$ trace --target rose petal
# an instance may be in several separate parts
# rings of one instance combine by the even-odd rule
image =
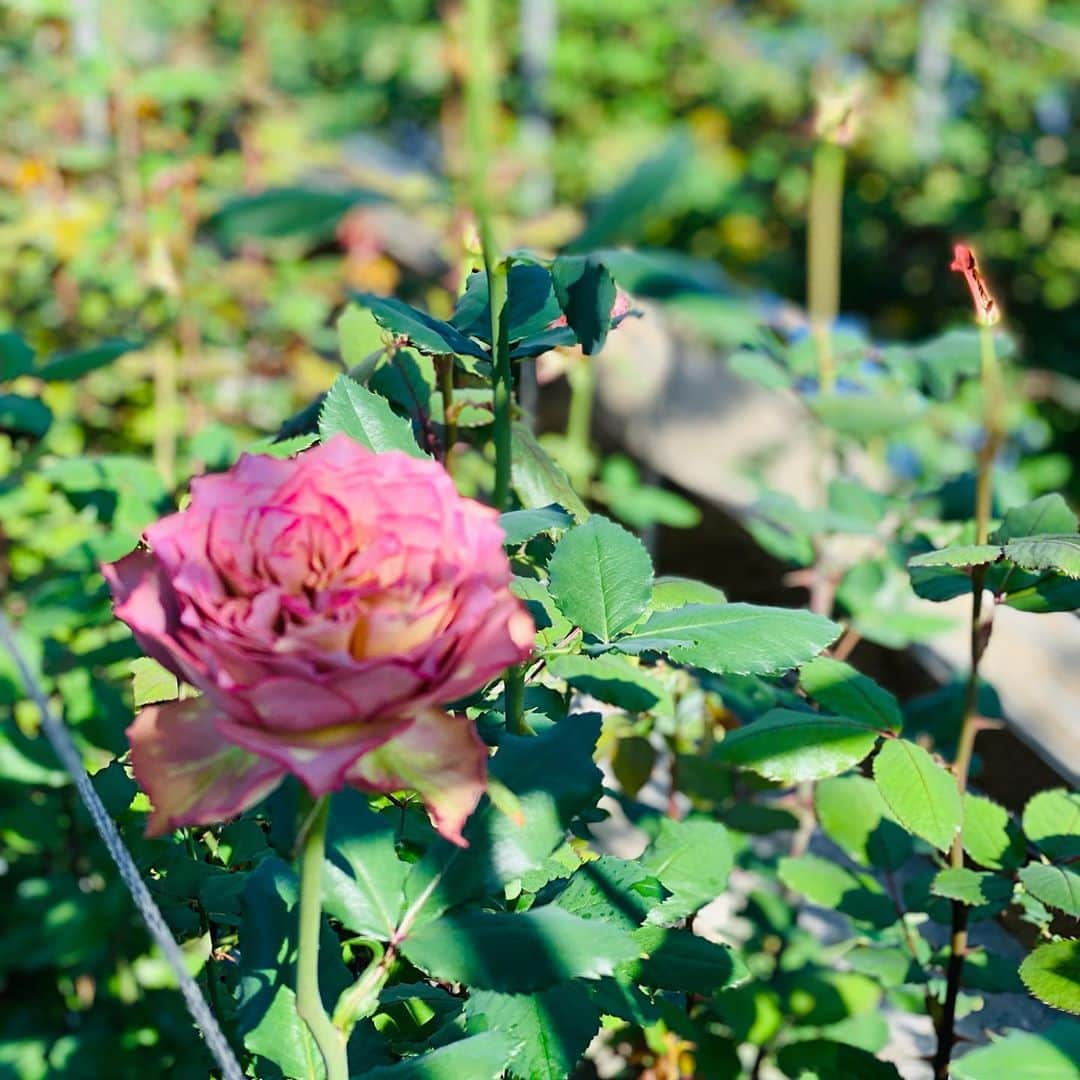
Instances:
[[[390,718],[383,720],[329,726],[320,724],[307,730],[279,731],[255,727],[248,723],[224,717],[219,720],[219,730],[227,739],[259,756],[270,759],[302,781],[313,795],[318,796],[344,787],[346,773],[358,757],[377,748],[403,729],[409,722],[408,718]]]
[[[418,711],[409,726],[377,749],[361,757],[348,772],[346,779],[358,787],[382,793],[405,789],[416,790],[424,800],[433,824],[440,834],[458,846],[468,847],[461,830],[478,802],[486,786],[487,751],[470,720],[432,708]]]
[[[116,615],[130,626],[141,648],[180,679],[200,686],[206,669],[176,636],[179,623],[178,602],[164,569],[152,554],[138,549],[114,563],[102,565],[101,570],[113,594]]]
[[[146,828],[149,836],[160,835],[179,826],[216,823],[234,817],[265,798],[285,776],[285,770],[276,763],[256,756],[223,739],[216,726],[217,709],[206,697],[146,706],[127,730],[135,776],[154,806]]]

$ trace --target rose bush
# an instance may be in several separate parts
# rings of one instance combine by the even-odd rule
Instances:
[[[486,751],[469,721],[438,708],[477,689],[530,652],[534,630],[530,616],[508,590],[510,573],[496,512],[458,494],[441,465],[394,452],[377,455],[342,435],[289,460],[244,455],[230,471],[194,480],[189,507],[154,524],[144,533],[147,546],[104,568],[120,617],[131,627],[144,650],[204,696],[145,707],[128,730],[135,775],[154,803],[149,832],[228,819],[265,797],[289,772],[317,796],[350,784],[382,793],[410,787],[422,795],[439,832],[460,843],[460,830],[484,788]]]

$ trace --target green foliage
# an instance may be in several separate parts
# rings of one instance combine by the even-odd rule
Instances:
[[[1051,1006],[1075,1014],[1080,1014],[1080,939],[1063,939],[1039,946],[1027,956],[1020,967],[1020,977],[1034,996]]]
[[[323,440],[341,432],[375,452],[398,450],[416,457],[426,456],[418,446],[409,422],[394,413],[386,399],[361,386],[348,376],[342,374],[335,381],[324,401],[319,416],[319,433]]]
[[[960,796],[951,777],[922,747],[903,739],[887,740],[874,760],[873,768],[875,781],[886,803],[903,827],[943,852],[949,848],[962,823],[962,808]]]
[[[874,730],[844,718],[777,708],[768,712],[751,724],[729,733],[719,747],[718,754],[721,759],[752,770],[769,779],[789,783],[810,780],[819,780],[839,774],[861,761],[872,751],[878,736]]]

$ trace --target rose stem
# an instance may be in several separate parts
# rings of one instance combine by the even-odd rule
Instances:
[[[468,140],[470,201],[476,218],[488,288],[491,325],[492,358],[494,369],[493,402],[494,414],[493,437],[495,455],[494,506],[500,511],[507,509],[510,491],[511,429],[513,378],[508,349],[508,327],[504,318],[508,287],[509,260],[498,260],[491,215],[489,181],[498,99],[493,0],[468,0],[466,7],[466,30],[469,61],[465,85],[466,124]]]
[[[468,0],[466,7],[466,29],[469,58],[465,87],[466,122],[469,150],[469,174],[472,205],[476,218],[488,288],[493,366],[493,440],[495,460],[493,504],[500,512],[509,509],[512,450],[513,373],[509,353],[509,328],[505,317],[511,259],[498,260],[490,212],[489,174],[498,102],[493,0]],[[507,730],[524,734],[523,707],[524,680],[521,667],[512,667],[505,674],[504,695]]]
[[[324,1008],[318,983],[318,958],[322,908],[322,881],[325,841],[331,796],[325,795],[314,802],[301,827],[299,921],[298,946],[296,968],[296,994],[297,1012],[310,1031],[321,1053],[326,1069],[326,1080],[349,1080],[345,1037],[340,1030],[334,1026]]]
[[[454,406],[454,361],[452,355],[442,355],[435,357],[443,409],[444,444],[443,463],[446,471],[453,476],[453,450],[458,438],[458,429],[456,413]]]
[[[835,371],[830,335],[831,326],[838,312],[840,285],[841,219],[845,157],[844,147],[824,136],[816,149],[813,157],[807,239],[808,283],[808,303],[810,326],[817,353],[820,391],[829,393],[835,385]]]
[[[591,442],[591,426],[596,384],[596,375],[593,357],[580,357],[567,372],[571,392],[565,433],[567,443],[573,452],[570,473],[575,487],[582,493],[589,480],[591,470],[589,465]]]
[[[975,543],[987,543],[992,500],[992,468],[1003,434],[1001,380],[990,324],[983,323],[980,328],[981,378],[983,391],[984,439],[978,454],[975,509]],[[959,793],[963,796],[966,790],[977,728],[978,669],[992,632],[993,608],[983,617],[982,609],[986,566],[975,568],[972,575],[973,596],[970,629],[970,669],[965,689],[954,771]],[[968,907],[958,901],[953,901],[949,955],[946,977],[946,991],[938,1031],[938,1042],[933,1064],[935,1080],[947,1080],[955,1037],[956,1008],[967,947]],[[962,829],[953,840],[950,850],[950,866],[961,869],[964,864]]]

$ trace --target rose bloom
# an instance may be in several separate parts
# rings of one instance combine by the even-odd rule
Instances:
[[[178,826],[222,821],[259,802],[291,772],[316,796],[350,785],[378,793],[410,788],[420,793],[439,832],[455,841],[484,789],[487,754],[470,721],[438,708],[481,688],[499,672],[529,656],[534,634],[532,619],[508,588],[511,575],[496,511],[459,495],[440,464],[397,452],[376,454],[340,434],[291,460],[245,455],[227,472],[193,480],[190,505],[145,530],[147,546],[102,569],[116,600],[116,611],[147,653],[204,696],[144,707],[128,730],[135,775],[155,806],[147,830],[156,835]]]

